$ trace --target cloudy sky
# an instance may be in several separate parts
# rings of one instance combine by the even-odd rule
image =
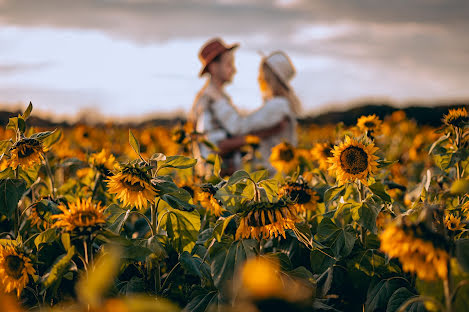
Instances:
[[[358,99],[373,97],[393,99],[401,103],[413,99],[428,100],[469,98],[469,0],[192,0],[0,0],[0,109],[32,101],[37,111],[66,115],[100,115],[122,118],[189,110],[196,92],[204,82],[196,76],[201,67],[196,52],[209,37],[220,36],[228,42],[238,42],[242,45],[236,53],[237,76],[228,90],[237,106],[245,110],[255,109],[261,102],[256,80],[260,54],[280,49],[288,53],[297,69],[297,74],[292,83],[302,101],[306,111],[317,111]]]

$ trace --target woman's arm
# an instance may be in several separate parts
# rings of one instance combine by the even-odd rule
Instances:
[[[246,144],[245,136],[236,136],[220,141],[218,144],[219,150],[219,154],[223,156],[232,152],[239,149]],[[256,135],[262,139],[267,138],[276,134],[284,130],[288,126],[289,120],[288,118],[285,118],[276,124],[270,127],[251,132],[252,135]]]

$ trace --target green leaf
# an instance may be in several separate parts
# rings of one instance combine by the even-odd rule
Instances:
[[[351,208],[353,220],[362,226],[370,231],[375,234],[377,233],[376,219],[380,210],[379,206],[370,202],[365,201],[361,204],[353,204]]]
[[[370,190],[377,196],[380,197],[383,201],[387,203],[391,203],[391,197],[386,193],[384,185],[381,183],[377,182],[369,186]]]
[[[223,289],[227,282],[233,279],[233,275],[242,265],[246,259],[256,256],[256,251],[257,242],[254,240],[241,239],[241,240],[233,242],[228,249],[220,250],[212,257],[211,270],[213,279],[215,286],[219,289]]]
[[[365,312],[385,311],[389,300],[394,292],[398,289],[407,285],[407,282],[402,278],[389,278],[391,279],[382,280],[375,284],[372,283],[369,287],[365,304]]]
[[[224,218],[220,218],[215,225],[213,232],[214,236],[218,242],[221,242],[222,237],[227,227],[230,222],[236,215],[234,214],[228,217]]]
[[[130,129],[129,130],[129,142],[131,146],[138,156],[140,157],[140,147],[139,143],[135,137]]]
[[[30,101],[29,104],[27,108],[22,115],[22,118],[25,120],[27,120],[29,117],[32,111],[33,107],[32,103]]]
[[[4,141],[0,141],[0,155],[8,152],[11,147],[13,143],[12,144],[11,140],[2,140]]]
[[[414,294],[405,287],[401,287],[394,292],[390,298],[386,308],[386,312],[398,312],[400,307],[408,300],[416,297],[418,295]],[[414,302],[407,307],[404,311],[423,312],[427,311],[423,303],[421,302]]]
[[[55,227],[54,229],[50,228],[42,232],[35,238],[34,242],[36,246],[36,249],[39,250],[39,245],[42,244],[46,244],[54,241],[57,240],[57,235]]]
[[[194,210],[195,206],[170,194],[165,194],[161,196],[161,200],[162,199],[166,202],[173,208],[184,211],[188,211],[189,212]]]
[[[203,263],[201,258],[193,256],[192,256],[189,252],[185,251],[179,255],[179,261],[186,272],[199,277],[206,280],[211,278],[210,273],[210,269],[206,263]]]
[[[340,186],[332,187],[326,190],[324,194],[324,201],[328,207],[329,203],[338,199],[342,196],[344,195],[346,189],[346,185],[344,185]]]
[[[162,161],[166,160],[166,156],[162,153],[157,153],[153,154],[150,158],[150,160],[158,161]]]
[[[75,254],[75,246],[73,246],[68,250],[67,254],[64,254],[58,257],[50,269],[42,278],[42,282],[45,288],[48,288],[57,282],[59,283],[64,274],[65,274],[71,263],[72,258]]]
[[[168,156],[165,160],[160,162],[159,167],[159,169],[164,168],[171,168],[184,169],[193,167],[197,162],[197,160],[196,159],[183,156]]]
[[[251,174],[251,178],[257,183],[259,183],[261,181],[265,180],[269,177],[269,173],[268,170],[258,170],[260,171],[256,171],[252,173]]]
[[[269,179],[267,180],[263,180],[259,182],[259,186],[264,190],[267,197],[268,201],[272,202],[274,198],[276,198],[278,195],[278,181],[275,179]]]
[[[322,242],[329,245],[335,256],[345,257],[350,254],[353,248],[356,239],[353,231],[349,228],[343,228],[339,227],[329,218],[324,218],[321,222],[318,227],[317,234],[318,239]]]
[[[469,193],[469,180],[463,179],[465,180],[458,180],[454,182],[453,183],[450,190],[451,194],[465,194]]]
[[[204,288],[201,288],[193,293],[193,297],[191,301],[187,304],[183,311],[192,312],[201,312],[212,311],[211,307],[218,307],[218,291],[214,290],[210,291]]]
[[[465,238],[466,239],[460,239],[456,241],[456,257],[462,269],[466,271],[467,272],[469,272],[469,239]]]
[[[55,129],[53,132],[41,138],[40,139],[44,147],[48,149],[60,140],[62,136],[62,130],[58,129],[60,130]]]
[[[195,244],[201,226],[199,213],[195,210],[190,212],[173,209],[168,204],[160,203],[158,210],[158,230],[165,230],[174,247],[178,252],[186,251],[190,252]]]
[[[336,260],[332,257],[330,256],[331,252],[330,250],[326,250],[324,251],[315,249],[311,251],[310,256],[311,270],[312,268],[313,273],[320,274],[321,274],[334,264],[335,264]]]
[[[66,233],[63,233],[61,236],[61,241],[66,251],[68,251],[71,247],[71,243],[70,234]]]
[[[118,214],[117,213],[111,216],[110,221],[111,223],[108,228],[111,231],[117,234],[119,234],[123,227],[123,226],[130,215],[130,208],[129,210],[125,210],[121,209],[124,210]],[[109,208],[105,210],[107,213]]]
[[[245,179],[251,179],[250,175],[245,171],[244,170],[241,170],[234,172],[232,176],[230,177],[226,186],[230,186],[242,181]]]
[[[5,215],[8,219],[12,219],[13,217],[19,201],[26,190],[26,184],[24,180],[20,179],[0,179],[0,214]]]

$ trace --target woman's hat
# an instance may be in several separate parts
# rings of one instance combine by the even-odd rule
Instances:
[[[287,86],[289,86],[289,83],[296,73],[296,71],[290,59],[284,52],[280,51],[276,51],[263,58],[263,62],[265,62],[272,70],[275,74],[281,81],[281,82]]]
[[[218,38],[214,38],[205,43],[199,52],[199,58],[202,63],[203,67],[199,74],[199,77],[203,75],[207,72],[209,64],[219,55],[227,51],[233,50],[239,46],[238,42],[229,46],[224,43],[222,39]]]

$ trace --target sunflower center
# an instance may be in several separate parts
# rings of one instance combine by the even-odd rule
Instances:
[[[141,185],[141,184],[137,182],[138,183],[133,183],[129,181],[124,180],[123,183],[128,190],[135,192],[140,192],[146,189],[145,188],[145,187]]]
[[[23,145],[18,151],[18,157],[21,158],[25,158],[29,156],[35,152],[35,149],[29,146],[25,145]]]
[[[291,161],[294,157],[294,153],[292,149],[281,149],[279,155],[281,160],[286,161],[286,162]]]
[[[77,217],[78,220],[81,224],[88,225],[92,224],[95,221],[96,217],[95,213],[91,212],[81,212]]]
[[[371,121],[368,121],[364,123],[365,127],[369,128],[373,128],[375,127],[375,123]]]
[[[6,263],[6,270],[8,275],[13,277],[16,279],[20,278],[22,274],[22,272],[24,268],[24,261],[18,256],[14,255],[10,255],[8,256],[7,256],[5,261]]]
[[[301,190],[292,190],[290,193],[290,198],[293,200],[297,200],[297,203],[300,204],[304,204],[310,202],[311,198],[311,195],[309,194],[304,190],[300,189]]]
[[[343,151],[340,156],[340,160],[341,166],[343,170],[350,174],[358,174],[366,170],[368,166],[368,156],[366,152],[362,149],[358,147],[354,146],[350,146]]]

